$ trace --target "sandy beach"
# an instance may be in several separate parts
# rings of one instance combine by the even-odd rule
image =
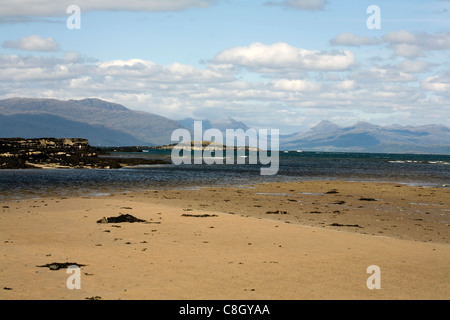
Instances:
[[[49,197],[0,203],[0,299],[170,299],[259,299],[282,300],[319,299],[450,299],[450,293],[450,190],[446,188],[427,188],[388,183],[331,181],[312,181],[293,183],[275,183],[227,188],[207,188],[184,190],[157,190],[92,197]],[[81,263],[81,288],[69,290],[66,283],[69,276],[66,269],[52,270],[40,266],[53,263]],[[379,266],[381,289],[368,289],[366,282],[370,275],[366,269],[372,265]],[[125,223],[98,223],[103,217],[115,217],[121,214],[129,214],[147,222]]]

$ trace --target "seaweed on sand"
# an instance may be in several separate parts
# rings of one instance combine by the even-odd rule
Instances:
[[[97,223],[121,223],[126,222],[130,223],[139,222],[147,222],[146,220],[140,219],[133,216],[129,214],[121,214],[120,216],[116,217],[105,217],[97,221]]]
[[[67,268],[70,266],[74,265],[80,267],[85,265],[74,262],[66,262],[62,263],[55,262],[47,264],[38,266],[36,267],[47,267],[51,270],[57,270]]]

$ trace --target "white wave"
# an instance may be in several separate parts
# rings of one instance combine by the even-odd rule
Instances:
[[[392,163],[414,163],[429,164],[446,165],[450,165],[450,162],[444,161],[427,161],[409,160],[390,160],[387,162]]]

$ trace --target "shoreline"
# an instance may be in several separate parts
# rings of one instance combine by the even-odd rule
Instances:
[[[193,186],[150,189],[142,188],[131,190],[105,189],[79,190],[77,195],[69,192],[62,194],[44,194],[23,198],[0,199],[0,204],[4,205],[12,202],[35,201],[73,198],[88,199],[96,198],[106,200],[112,198],[125,199],[129,197],[139,197],[142,202],[169,205],[190,210],[194,208],[198,210],[214,210],[225,213],[279,220],[300,225],[346,231],[420,241],[450,243],[450,234],[447,229],[450,225],[450,192],[447,187],[418,186],[401,183],[366,181],[330,180],[308,180],[310,181],[276,182],[264,182],[253,184]],[[388,188],[394,193],[403,187],[409,191],[409,200],[390,195],[385,199],[368,198],[369,201],[351,198],[354,191],[359,190],[361,186],[365,189],[373,186],[377,189]],[[333,186],[344,185],[344,195],[337,193],[326,194],[331,190],[337,190]],[[233,197],[233,193],[237,193],[245,203],[245,209],[235,196],[232,202],[228,198]],[[289,194],[292,188],[300,187],[307,191],[298,191],[296,195]],[[228,192],[224,196],[217,198],[221,191]],[[426,199],[432,196],[436,203]],[[348,214],[349,211],[359,211],[355,214]],[[273,188],[276,192],[265,192]],[[378,210],[375,217],[370,214]],[[392,224],[401,221],[402,225]],[[226,205],[219,205],[223,200]],[[383,221],[390,221],[390,224],[381,222]],[[335,219],[331,222],[326,223],[330,219]],[[393,234],[393,227],[397,232]],[[279,192],[281,187],[283,192]],[[215,197],[215,201],[210,201]],[[355,190],[351,190],[355,186]]]
[[[307,178],[277,181],[269,181],[242,183],[234,182],[215,184],[210,183],[204,184],[196,184],[181,186],[169,185],[157,188],[154,190],[186,190],[195,189],[218,188],[240,188],[252,187],[256,185],[276,183],[330,183],[334,182],[357,183],[394,184],[410,187],[427,188],[434,188],[448,190],[450,191],[450,185],[426,181],[417,182],[397,180],[389,180],[373,178],[365,179],[361,178],[357,179],[347,179],[342,177],[330,178],[326,179],[321,177],[319,178]],[[41,199],[56,197],[83,197],[85,194],[91,198],[99,189],[92,187],[82,187],[80,191],[75,194],[71,188],[63,186],[58,189],[65,191],[62,193],[54,193],[54,187],[45,189],[42,194],[32,196],[26,195],[21,195],[18,197],[10,197],[0,198],[0,203],[4,202],[31,199]],[[119,169],[95,168],[84,168],[43,166],[40,168],[19,169],[22,172],[28,170],[32,171],[41,170],[49,171],[50,170],[77,170],[75,171],[85,170],[112,171],[116,170],[146,168],[147,166],[156,167],[167,166],[167,164],[152,164],[150,165],[141,165],[125,166]],[[106,187],[105,192],[99,192],[102,194],[107,193],[111,195],[115,195],[123,193],[138,193],[148,191],[148,187],[141,186],[124,189],[120,189],[116,187]],[[2,171],[14,171],[18,169],[2,169]]]
[[[249,188],[227,187],[208,187],[197,190],[151,190],[99,196],[67,197],[52,196],[36,199],[2,201],[0,208],[0,299],[83,299],[97,297],[108,299],[258,299],[277,300],[336,299],[450,299],[450,270],[449,221],[439,222],[440,215],[447,220],[450,213],[450,202],[447,189],[400,186],[396,184],[335,181],[310,181],[299,183],[271,183],[253,185]],[[54,271],[36,267],[54,262],[76,262],[81,264],[81,290],[69,290],[65,282],[69,276],[64,269]],[[367,268],[377,264],[381,270],[381,290],[369,290],[366,286]],[[101,218],[128,214],[151,223],[97,223]],[[334,222],[343,226],[331,226]]]
[[[223,186],[199,188],[151,190],[130,193],[140,198],[142,202],[176,206],[188,210],[192,209],[206,211],[210,210],[229,214],[262,219],[270,219],[287,223],[373,235],[385,236],[416,241],[450,243],[450,191],[446,188],[409,186],[397,183],[363,182],[352,182],[337,180],[331,181],[277,182],[253,184],[236,187]],[[130,194],[118,194],[113,197],[126,199]]]

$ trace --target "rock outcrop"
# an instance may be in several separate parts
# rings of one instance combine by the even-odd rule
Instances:
[[[46,168],[119,168],[129,165],[170,163],[164,160],[152,159],[128,158],[108,158],[106,152],[99,148],[90,146],[88,140],[77,138],[66,139],[46,138],[31,139],[15,138],[0,138],[0,169]]]

